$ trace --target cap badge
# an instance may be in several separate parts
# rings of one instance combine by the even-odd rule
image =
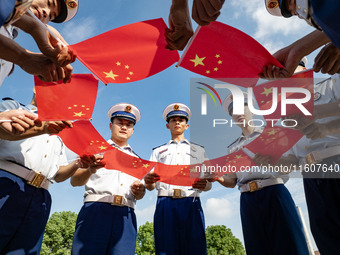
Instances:
[[[130,113],[132,109],[130,105],[128,105],[126,106],[124,111]]]
[[[77,7],[77,2],[74,0],[67,0],[66,3],[67,8],[69,9],[73,9]]]
[[[268,8],[270,9],[274,9],[280,6],[279,5],[279,4],[277,0],[272,0],[268,2]]]
[[[174,112],[175,111],[179,111],[180,108],[179,105],[175,104],[173,107]]]

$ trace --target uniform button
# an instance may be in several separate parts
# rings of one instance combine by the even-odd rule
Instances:
[[[301,7],[301,6],[297,6],[297,7],[300,11]]]
[[[179,152],[176,154],[181,154]]]
[[[179,165],[179,163],[176,164]]]
[[[47,143],[49,143],[49,140],[47,140]]]
[[[309,147],[308,146],[304,146],[304,149],[307,150],[308,150]]]
[[[48,156],[45,154],[44,157],[45,158]]]
[[[123,184],[120,185],[123,186]]]
[[[307,9],[303,9],[303,12],[306,13],[307,13]]]

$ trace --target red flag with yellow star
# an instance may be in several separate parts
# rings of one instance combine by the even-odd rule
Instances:
[[[100,135],[90,122],[89,120],[81,120],[73,123],[73,128],[66,128],[57,135],[62,139],[64,143],[68,148],[74,152],[79,155],[88,154],[92,155],[104,152],[108,150],[112,150],[112,146],[106,142],[104,138]]]
[[[127,25],[112,30],[76,44],[69,46],[76,51],[77,57],[80,61],[104,83],[126,83],[140,80],[153,75],[169,67],[179,59],[179,55],[177,51],[171,51],[164,48],[167,44],[165,38],[165,32],[167,27],[163,19],[155,19]]]
[[[106,162],[105,167],[106,169],[117,170],[121,171],[136,178],[141,180],[151,169],[155,166],[156,162],[154,162],[135,157],[125,153],[116,148],[111,149],[113,150],[107,151],[104,155],[104,161]]]
[[[279,67],[283,67],[264,47],[251,37],[241,31],[220,22],[211,22],[208,26],[198,27],[186,50],[179,61],[178,65],[186,69],[201,75],[219,80],[246,87],[255,86],[258,80],[258,74],[262,72],[263,67],[272,64]]]
[[[183,186],[192,186],[192,185],[200,176],[201,175],[199,169],[198,171],[195,165],[169,165],[163,164],[158,162],[156,166],[155,165],[154,173],[158,174],[160,176],[160,180],[158,181],[163,182],[169,184]]]
[[[61,81],[55,83],[49,82],[51,83],[44,82],[34,76],[35,81],[36,97],[39,120],[87,120],[91,118],[96,99],[98,87],[98,80],[91,74],[73,74],[70,83],[65,84]]]
[[[267,126],[259,136],[253,141],[244,147],[255,153],[263,155],[267,155],[272,156],[272,164],[276,163],[280,157],[299,141],[303,136],[298,130],[281,127],[269,127]]]
[[[204,164],[206,167],[206,172],[210,173],[217,176],[218,177],[220,177],[226,174],[234,173],[242,170],[241,167],[245,167],[253,165],[252,164],[251,159],[243,150],[239,150],[230,154],[204,162]]]
[[[277,106],[276,110],[272,113],[268,115],[264,115],[264,118],[271,123],[275,124],[275,122],[283,116],[281,110],[282,102],[282,88],[295,90],[295,88],[301,88],[305,89],[309,91],[311,96],[310,100],[302,104],[306,109],[309,113],[313,114],[314,108],[314,102],[313,98],[314,92],[314,87],[313,70],[309,70],[296,74],[288,79],[281,79],[265,83],[261,85],[255,87],[253,91],[260,110],[269,110],[273,107]],[[302,99],[306,97],[305,93],[297,92],[288,92],[287,90],[285,98],[291,101],[291,103],[287,105],[286,110],[286,115],[292,115],[292,114],[308,116],[304,114],[297,108],[295,104],[291,104],[292,102],[296,104],[296,99]],[[277,103],[273,102],[274,98]]]

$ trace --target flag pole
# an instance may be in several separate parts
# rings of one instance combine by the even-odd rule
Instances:
[[[180,65],[186,54],[188,50],[193,42],[199,31],[201,27],[202,26],[198,26],[195,31],[194,35],[191,38],[183,53],[180,58],[176,66],[176,67],[180,66]]]

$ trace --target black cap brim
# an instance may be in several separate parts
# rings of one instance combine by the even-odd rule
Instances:
[[[59,5],[60,3],[61,9],[60,13],[54,20],[50,21],[56,23],[60,23],[64,22],[67,17],[67,14],[68,12],[65,0],[59,0]]]

